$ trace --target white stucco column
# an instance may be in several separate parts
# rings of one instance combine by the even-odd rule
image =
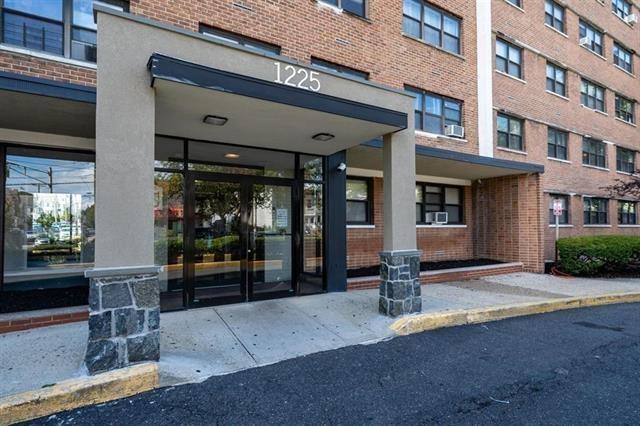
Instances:
[[[383,141],[384,213],[384,241],[383,245],[384,251],[415,250],[417,242],[416,237],[415,192],[415,137],[413,129],[413,120],[411,120],[409,129],[396,133],[385,135]]]
[[[476,0],[477,38],[477,75],[478,97],[478,131],[479,153],[481,156],[493,157],[494,120],[493,113],[493,87],[492,83],[493,75],[493,50],[492,27],[492,0]]]
[[[402,131],[384,136],[383,142],[384,239],[383,250],[380,254],[381,261],[380,274],[379,313],[393,317],[420,312],[422,303],[419,279],[420,265],[420,253],[417,249],[415,203],[415,185],[416,177],[415,140],[413,103],[407,108],[408,128]]]
[[[116,18],[100,13],[98,26],[97,93],[96,118],[96,232],[95,262],[96,268],[113,267],[144,266],[154,265],[153,245],[154,233],[153,223],[155,106],[154,91],[150,86],[149,75],[145,65],[149,57],[130,48],[123,48]]]

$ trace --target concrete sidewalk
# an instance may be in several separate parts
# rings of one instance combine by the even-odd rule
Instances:
[[[389,327],[395,321],[377,314],[377,290],[362,290],[345,293],[335,293],[224,306],[162,314],[161,369],[161,385],[169,385],[203,380],[211,376],[269,364],[287,359],[356,344],[372,343],[396,335]],[[455,282],[423,286],[423,313],[447,312],[461,309],[490,308],[517,303],[550,301],[575,296],[593,296],[627,292],[640,292],[640,279],[567,279],[544,275],[520,273],[463,282]],[[84,374],[81,367],[87,335],[87,323],[74,323],[0,335],[0,396],[37,388]]]

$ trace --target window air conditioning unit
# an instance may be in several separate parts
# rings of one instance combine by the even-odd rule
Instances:
[[[446,212],[428,212],[430,213],[426,213],[425,221],[432,224],[443,225],[448,223],[448,213]]]
[[[591,42],[591,40],[587,37],[581,37],[579,41],[579,45],[584,46],[590,46]]]
[[[633,14],[628,14],[624,19],[625,22],[632,25],[638,23],[638,19],[637,15]]]
[[[455,125],[446,125],[445,128],[445,135],[454,137],[463,138],[464,136],[464,130],[465,130],[463,126]]]

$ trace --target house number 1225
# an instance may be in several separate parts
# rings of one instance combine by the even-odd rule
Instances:
[[[287,85],[292,87],[296,87],[317,92],[320,90],[321,86],[320,80],[318,79],[319,73],[315,71],[309,71],[305,69],[296,67],[292,65],[285,65],[278,62],[274,62],[276,69],[276,77],[275,82],[281,84]]]

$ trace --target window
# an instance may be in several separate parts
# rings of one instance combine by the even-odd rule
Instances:
[[[629,201],[622,201],[618,200],[618,224],[625,225],[633,225],[637,224],[636,207],[636,203]]]
[[[457,125],[462,126],[462,102],[457,100],[445,97],[410,87],[405,88],[415,97],[415,129],[422,130],[436,134],[444,134],[446,125]]]
[[[206,26],[201,24],[200,27],[200,33],[211,37],[218,40],[243,46],[263,53],[280,55],[281,50],[280,46],[257,40],[234,33]]]
[[[3,42],[9,44],[59,55],[64,55],[64,47],[63,0],[51,0],[42,4],[35,2],[27,2],[19,0],[5,0],[2,13],[3,31]]]
[[[522,5],[522,1],[520,0],[506,0],[510,3],[518,7],[521,7]]]
[[[2,11],[2,42],[30,49],[90,62],[96,62],[96,26],[93,15],[93,4],[99,4],[109,6],[119,10],[127,10],[128,2],[121,0],[50,0],[42,2],[19,0],[4,0]],[[65,41],[65,34],[71,34],[69,38]],[[65,17],[70,16],[70,20]]]
[[[585,47],[600,55],[604,55],[603,42],[603,33],[584,21],[580,19],[579,25],[579,29],[580,39],[586,38],[588,42]]]
[[[551,194],[549,202],[549,224],[555,224],[556,217],[554,214],[554,201],[559,200],[562,204],[562,213],[559,217],[559,224],[569,224],[569,213],[568,209],[569,203],[569,196],[565,195],[555,194]]]
[[[631,150],[617,147],[616,152],[616,170],[621,172],[630,173],[635,173],[635,152]]]
[[[6,153],[4,195],[4,281],[2,288],[7,294],[0,293],[0,297],[10,297],[22,309],[38,309],[86,303],[88,283],[84,276],[84,271],[93,267],[95,239],[95,171],[93,154],[15,147],[8,147]]]
[[[318,0],[325,3],[330,4],[345,11],[353,14],[358,16],[365,17],[366,15],[366,5],[365,0]]]
[[[628,123],[635,123],[635,103],[632,101],[620,95],[616,94],[615,97],[615,116],[620,119]]]
[[[416,217],[417,223],[427,223],[426,213],[443,212],[448,212],[448,223],[453,224],[460,224],[464,223],[463,203],[463,187],[447,186],[428,183],[418,183],[416,186]]]
[[[608,224],[608,200],[603,198],[592,198],[587,197],[583,198],[584,212],[584,225],[599,224]]]
[[[557,94],[562,96],[566,96],[566,70],[556,65],[551,63],[547,63],[546,70],[546,90]]]
[[[523,151],[523,120],[518,118],[499,113],[497,116],[497,131],[498,141],[497,145],[500,147]]]
[[[606,146],[604,142],[593,139],[587,138],[583,138],[583,164],[597,167],[606,168]]]
[[[565,32],[564,24],[565,18],[565,8],[552,0],[546,0],[545,5],[545,23],[550,26],[563,33]]]
[[[345,66],[326,61],[313,57],[311,59],[311,63],[316,66],[327,70],[347,75],[364,80],[369,80],[369,73],[361,71]]]
[[[630,73],[634,72],[633,71],[633,53],[629,50],[623,47],[618,43],[614,41],[613,50],[613,58],[614,64],[625,70]]]
[[[567,160],[567,145],[568,133],[554,128],[549,127],[548,130],[548,157],[560,159]]]
[[[631,12],[631,3],[627,0],[612,0],[612,11],[618,16],[624,20]]]
[[[518,78],[522,78],[522,49],[512,44],[500,39],[496,39],[496,69],[502,72]]]
[[[581,84],[581,103],[588,108],[603,112],[605,111],[604,93],[605,89],[602,87],[585,79],[582,79]]]
[[[403,5],[403,31],[408,34],[451,52],[459,54],[461,50],[461,44],[460,40],[461,32],[461,20],[454,16],[421,0],[404,0]]]
[[[372,224],[370,179],[360,178],[354,178],[348,177],[346,184],[346,198],[347,224]]]

